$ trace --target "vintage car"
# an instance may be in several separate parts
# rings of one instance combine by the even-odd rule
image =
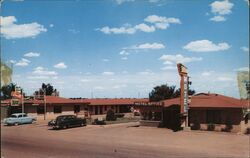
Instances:
[[[3,122],[6,125],[16,125],[25,124],[34,123],[32,122],[36,121],[36,117],[27,116],[27,114],[23,113],[15,113],[11,115],[10,116],[10,117],[4,119]]]
[[[62,115],[58,116],[55,120],[52,120],[48,122],[48,126],[50,126],[54,128],[55,129],[59,129],[72,127],[79,126],[86,126],[86,119],[81,118],[77,117],[74,115]]]

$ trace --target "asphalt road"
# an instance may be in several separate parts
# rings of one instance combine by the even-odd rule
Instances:
[[[249,157],[249,135],[241,135],[225,133],[211,132],[173,132],[167,129],[163,129],[150,127],[129,127],[136,123],[126,123],[126,124],[99,126],[89,125],[85,127],[74,128],[63,130],[51,130],[46,125],[40,124],[13,126],[11,127],[1,126],[2,137],[1,142],[2,147],[1,151],[2,158],[69,158],[110,158],[114,157],[121,158],[155,158],[178,157],[237,157],[242,158]]]

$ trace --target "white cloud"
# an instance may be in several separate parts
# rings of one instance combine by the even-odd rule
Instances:
[[[129,59],[127,58],[129,57],[123,57],[120,59],[125,60]]]
[[[185,57],[180,54],[175,54],[177,55],[162,55],[159,59],[159,60],[163,60],[165,65],[166,64],[168,63],[166,62],[170,62],[173,63],[171,62],[178,63],[186,63],[196,61],[200,61],[203,59],[200,57]]]
[[[123,50],[118,54],[123,55],[129,55],[130,53],[124,50]]]
[[[50,77],[48,76],[41,76],[37,75],[39,76],[27,76],[27,79],[36,80],[44,79],[48,79]]]
[[[111,60],[108,59],[102,59],[103,62],[107,62]]]
[[[211,8],[211,12],[215,14],[224,15],[229,14],[233,11],[230,10],[233,8],[234,4],[229,2],[229,0],[226,0],[222,1],[216,1],[210,4]]]
[[[163,29],[161,30],[167,29],[170,25],[171,23],[176,24],[181,24],[181,21],[177,18],[169,18],[161,16],[154,15],[150,15],[143,20],[146,22],[147,22],[155,24],[155,27],[159,29]]]
[[[242,67],[235,70],[236,71],[249,71],[249,67]]]
[[[111,33],[116,34],[133,34],[137,31],[136,30],[135,28],[127,27],[113,28],[111,28],[107,26],[104,26],[106,27],[95,29],[98,30],[104,33],[105,34],[113,34]]]
[[[230,45],[224,42],[222,43],[215,44],[211,41],[207,40],[196,40],[198,41],[193,41],[184,46],[183,48],[189,51],[196,52],[210,52],[221,51],[226,50],[230,48]]]
[[[9,62],[13,64],[17,62],[14,60],[9,60]]]
[[[168,28],[169,26],[169,24],[167,23],[155,23],[155,27],[159,29],[162,29],[163,30]]]
[[[169,65],[173,65],[173,62],[166,60],[168,61],[166,61],[162,64]]]
[[[207,76],[211,76],[214,71],[204,71],[204,73],[203,71],[201,75],[207,77]]]
[[[101,74],[106,75],[114,75],[115,73],[114,72],[106,71]]]
[[[0,22],[1,30],[1,34],[7,39],[13,39],[24,38],[35,37],[41,33],[44,32],[48,31],[47,30],[44,26],[39,24],[36,22],[25,24],[14,24],[18,21],[17,20],[14,16],[10,16],[4,17],[0,16],[0,18],[1,24]]]
[[[177,18],[171,18],[173,17],[169,18],[161,16],[154,15],[150,15],[143,20],[150,23],[168,23],[181,24],[181,21]]]
[[[226,21],[226,18],[223,16],[222,16],[218,15],[220,16],[215,16],[209,19],[212,21],[219,22]]]
[[[40,66],[35,68],[34,69],[31,74],[28,74],[27,79],[34,80],[43,80],[43,81],[45,80],[54,79],[54,80],[58,79],[57,72],[53,71],[50,71]]]
[[[147,24],[143,23],[140,24],[135,26],[134,28],[144,32],[154,32],[155,31],[155,27],[153,26],[148,26]]]
[[[139,75],[153,75],[154,73],[149,69],[144,70],[146,71],[138,72]]]
[[[64,62],[61,62],[53,66],[56,68],[61,69],[66,69],[67,68],[67,64],[66,66]]]
[[[32,52],[30,52],[23,55],[26,57],[39,57],[40,55],[40,53]]]
[[[53,28],[54,26],[54,24],[50,24],[49,27]]]
[[[143,23],[132,26],[130,24],[126,24],[121,27],[111,27],[107,26],[100,28],[98,28],[95,30],[103,32],[105,34],[133,34],[137,32],[137,31],[148,32],[146,33],[153,32],[157,29],[163,29],[161,30],[167,29],[170,25],[171,24],[181,24],[181,21],[177,18],[172,18],[174,17],[169,18],[155,15],[150,15],[144,19],[144,21],[153,24],[150,26],[147,24]]]
[[[30,61],[24,58],[22,58],[22,59],[18,61],[15,65],[18,66],[23,66],[21,67],[28,66],[30,62]]]
[[[165,45],[161,43],[144,43],[142,44],[136,45],[129,47],[123,48],[125,49],[140,50],[146,50],[153,49],[151,50],[164,49],[165,47]]]
[[[42,67],[36,67],[32,73],[35,75],[47,77],[48,76],[56,76],[57,74],[57,72],[53,71],[49,71]]]
[[[177,70],[177,67],[175,66],[164,66],[166,67],[162,67],[161,70]]]
[[[115,0],[118,5],[119,5],[126,2],[134,2],[136,0]]]
[[[245,46],[244,46],[240,48],[242,49],[241,50],[245,51],[243,52],[248,52],[249,54],[249,48]]]
[[[233,81],[233,79],[229,77],[225,77],[221,76],[223,77],[218,77],[217,80],[220,81]]]

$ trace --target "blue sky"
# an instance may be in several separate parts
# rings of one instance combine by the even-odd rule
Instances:
[[[24,88],[25,93],[31,94],[40,87],[43,82],[50,83],[60,91],[60,95],[66,97],[91,97],[91,93],[95,97],[147,97],[154,86],[166,83],[179,86],[179,78],[176,67],[176,63],[181,62],[187,66],[193,83],[191,88],[199,92],[214,92],[239,98],[236,75],[238,70],[249,70],[249,5],[246,0],[229,1],[225,0],[216,1],[212,0],[192,0],[188,1],[180,0],[176,1],[170,0],[123,0],[83,1],[79,0],[73,1],[41,1],[21,0],[9,1],[5,0],[1,5],[1,47],[2,57],[4,61],[13,63],[14,72],[13,81]]]

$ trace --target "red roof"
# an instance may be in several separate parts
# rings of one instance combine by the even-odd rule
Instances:
[[[249,100],[242,100],[231,97],[226,96],[222,95],[216,94],[201,93],[191,97],[191,101],[189,104],[190,107],[204,107],[223,108],[238,108],[249,107]],[[172,99],[164,100],[164,106],[167,107],[171,105],[175,105],[175,104],[179,105],[180,103],[180,98],[174,98]]]
[[[88,103],[81,100],[77,100],[69,99],[61,97],[55,96],[46,96],[45,99],[47,104],[88,104]],[[44,100],[42,99],[43,100],[36,99],[32,100],[33,99],[29,100],[24,100],[24,103],[27,104],[44,104]],[[1,102],[1,106],[2,104],[5,105],[9,105],[11,103],[11,99],[7,99],[9,100],[2,100]],[[19,99],[19,103],[21,103],[21,99]]]
[[[167,107],[173,105],[179,105],[180,103],[180,98],[175,98],[171,99],[163,100],[164,106],[165,107]]]
[[[149,100],[147,99],[130,98],[119,98],[121,99],[116,98],[112,99],[113,98],[99,98],[101,99],[94,98],[96,99],[83,99],[84,102],[89,102],[91,106],[92,105],[132,105],[136,102],[146,102]]]
[[[128,98],[114,99],[110,98],[92,99],[70,99],[61,97],[53,96],[46,96],[46,103],[49,104],[81,104],[98,105],[133,105],[135,101],[136,102],[146,102],[149,100],[147,99],[135,99],[137,98],[132,99]],[[25,100],[24,103],[27,104],[44,104],[44,100],[43,99],[41,100],[36,99],[34,100]],[[8,100],[1,101],[1,103],[9,105],[11,100],[10,99]],[[19,101],[21,102],[21,98]]]
[[[55,104],[67,104],[82,103],[87,103],[81,100],[75,100],[61,97],[53,96],[46,96],[46,103]],[[44,103],[44,100],[34,100],[33,103]]]
[[[190,107],[219,107],[236,108],[240,108],[247,107],[247,102],[242,100],[231,97],[226,96],[217,94],[208,94],[202,93],[202,94],[194,96],[191,97],[191,102]]]

